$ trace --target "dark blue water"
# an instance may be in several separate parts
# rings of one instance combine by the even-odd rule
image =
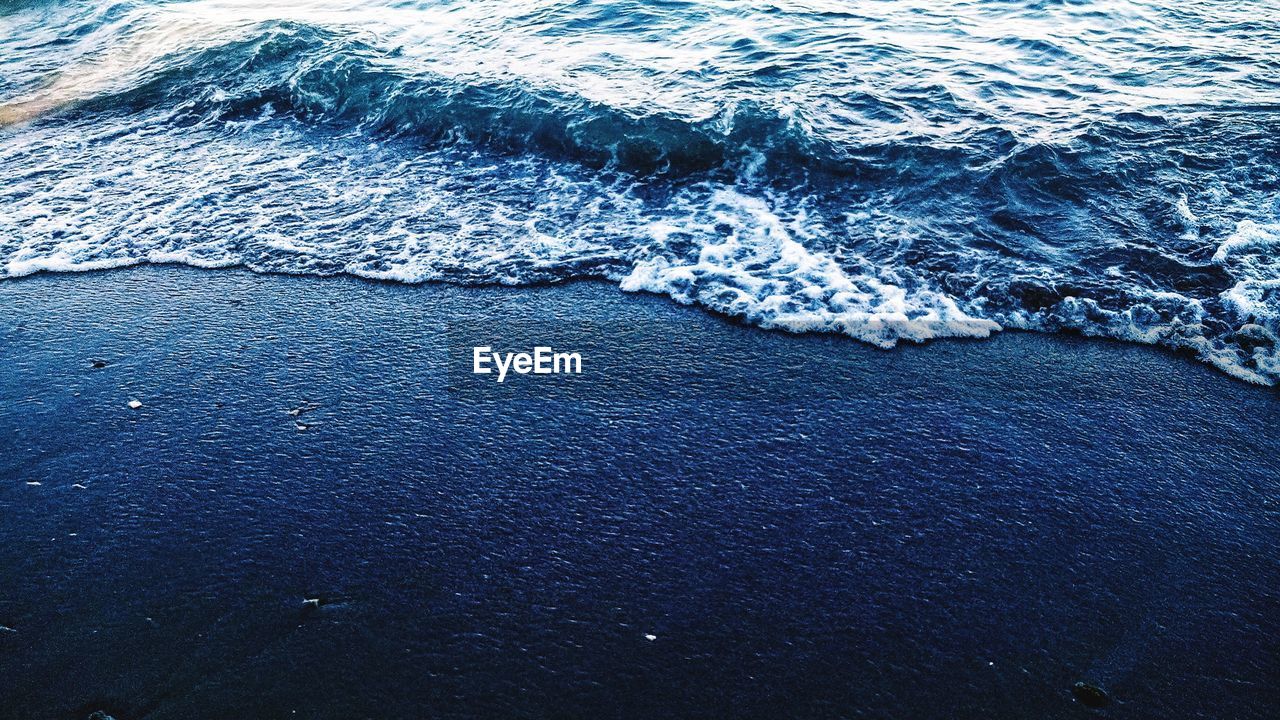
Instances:
[[[1280,398],[1150,348],[1028,333],[881,352],[834,337],[773,334],[593,283],[529,290],[388,284],[145,268],[0,282],[0,593],[0,675],[0,719],[82,719],[101,709],[121,720],[520,718],[1106,718],[1271,719],[1280,700],[1280,433]],[[503,384],[468,374],[449,346],[477,331],[519,347],[545,340],[584,352],[588,372],[559,384]],[[1113,704],[1090,712],[1069,691],[1078,680],[1104,687]]]
[[[1239,378],[1271,385],[1279,378],[1280,245],[1280,7],[1270,0],[1022,1],[929,2],[525,1],[350,3],[207,1],[192,2],[7,2],[0,15],[0,276],[166,262],[398,280],[520,284],[593,277],[670,296],[768,327],[839,332],[882,346],[943,336],[985,336],[1002,328],[1077,332],[1186,349]]]

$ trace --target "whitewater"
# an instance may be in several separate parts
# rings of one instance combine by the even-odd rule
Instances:
[[[326,2],[11,0],[0,4],[0,278],[158,263],[397,281],[515,285],[595,278],[707,308],[769,329],[840,333],[883,347],[944,337],[984,337],[1003,329],[1080,333],[1182,349],[1241,379],[1265,385],[1280,383],[1280,4],[1267,0],[835,2],[625,1]]]

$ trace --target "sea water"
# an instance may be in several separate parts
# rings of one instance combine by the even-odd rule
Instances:
[[[597,277],[774,328],[842,333],[879,346],[951,336],[984,337],[1005,328],[1097,335],[1184,349],[1236,377],[1263,384],[1280,381],[1280,7],[1268,0],[1034,0],[805,2],[476,0],[465,2],[30,1],[0,5],[0,277],[156,263],[419,282],[528,284]]]

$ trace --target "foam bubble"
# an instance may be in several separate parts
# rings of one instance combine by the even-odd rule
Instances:
[[[972,317],[960,310],[955,300],[929,288],[905,289],[866,272],[852,272],[824,253],[812,251],[794,239],[785,224],[761,198],[747,196],[733,189],[724,188],[713,191],[708,210],[687,220],[696,227],[731,228],[722,240],[704,243],[690,262],[679,262],[663,256],[642,260],[620,281],[623,290],[642,290],[668,295],[683,303],[696,303],[764,327],[799,332],[838,332],[887,349],[901,339],[920,341],[941,337],[985,337],[1001,328],[995,321]],[[649,234],[662,245],[667,242],[675,229],[667,222],[655,224]]]
[[[1274,188],[1275,106],[1241,107],[1242,85],[1196,80],[1194,113],[1179,110],[1169,83],[1091,93],[1006,93],[990,85],[986,59],[964,75],[964,59],[942,46],[946,67],[924,52],[873,58],[840,27],[813,53],[790,54],[784,64],[754,45],[790,21],[796,36],[814,31],[805,10],[725,13],[704,4],[679,37],[641,21],[622,33],[590,5],[556,8],[599,32],[547,33],[520,8],[491,3],[396,7],[372,14],[328,0],[262,5],[243,0],[202,1],[94,10],[71,46],[46,41],[60,31],[30,20],[0,46],[0,124],[30,122],[0,133],[0,277],[160,263],[313,275],[345,274],[396,282],[529,283],[598,277],[784,331],[840,333],[882,347],[943,337],[984,337],[1005,327],[1085,333],[1187,350],[1240,378],[1265,384],[1278,380],[1280,229],[1257,211]],[[874,82],[832,71],[831,57],[842,55]],[[951,83],[911,84],[903,62]],[[1232,103],[1215,107],[1211,94],[1226,87]]]

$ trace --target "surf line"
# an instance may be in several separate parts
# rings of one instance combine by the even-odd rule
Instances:
[[[498,384],[504,382],[509,371],[513,371],[521,375],[582,374],[582,358],[580,353],[556,352],[549,346],[536,346],[532,352],[494,352],[491,346],[475,346],[473,350],[473,374],[493,374],[496,367]]]

